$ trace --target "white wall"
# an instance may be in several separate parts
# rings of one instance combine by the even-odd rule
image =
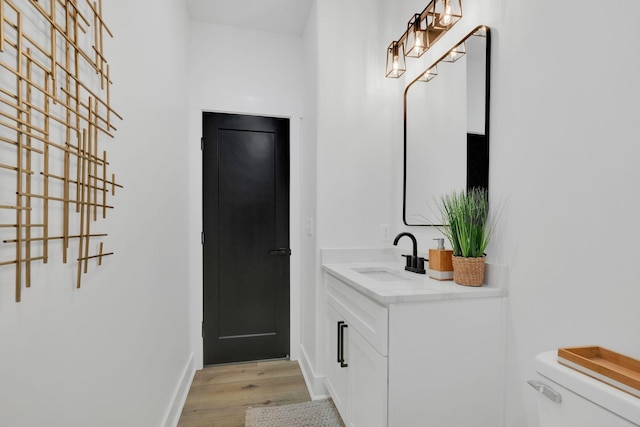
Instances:
[[[302,230],[301,247],[302,251],[301,270],[301,332],[300,359],[302,371],[312,396],[316,398],[325,394],[321,367],[316,363],[319,344],[316,329],[321,313],[316,308],[320,295],[316,286],[317,264],[317,231],[316,227],[317,197],[317,138],[318,126],[317,121],[318,101],[318,3],[313,1],[303,36],[304,56],[304,117],[302,130],[301,169],[301,216]]]
[[[173,403],[181,399],[181,386],[191,358],[187,333],[188,328],[186,216],[185,175],[166,172],[186,170],[186,106],[184,46],[186,42],[186,9],[180,0],[154,1],[152,20],[148,2],[143,0],[115,0],[104,3],[104,17],[116,38],[105,43],[114,83],[110,102],[124,118],[117,126],[116,139],[105,141],[112,170],[125,188],[112,199],[115,207],[102,227],[109,235],[104,245],[116,254],[106,259],[102,267],[91,266],[89,274],[84,276],[81,290],[74,289],[76,263],[60,264],[60,247],[52,244],[50,264],[36,266],[31,288],[23,291],[22,303],[14,303],[11,267],[1,267],[0,279],[0,426],[113,426],[120,425],[155,426],[172,423],[176,414],[171,411]]]
[[[303,369],[313,397],[320,397],[324,393],[323,376],[322,318],[324,311],[324,302],[319,270],[319,249],[330,247],[382,246],[390,242],[381,237],[381,224],[390,224],[391,208],[388,203],[391,193],[391,149],[390,145],[392,105],[386,103],[387,85],[377,76],[384,74],[385,58],[378,53],[386,48],[378,29],[387,26],[382,3],[363,0],[344,2],[336,0],[314,1],[305,33],[305,42],[309,49],[307,56],[307,70],[316,67],[316,71],[307,73],[306,109],[315,115],[314,131],[315,143],[315,158],[304,157],[305,164],[315,162],[315,166],[304,169],[311,186],[315,183],[315,202],[310,200],[304,207],[310,212],[315,207],[315,242],[307,235],[307,245],[314,246],[315,257],[305,264],[305,281],[303,293]]]
[[[389,161],[392,153],[390,143],[393,136],[391,118],[396,105],[388,104],[388,93],[393,86],[379,76],[384,75],[386,40],[382,31],[389,23],[381,1],[361,0],[346,2],[332,0],[318,2],[318,161],[318,243],[320,247],[378,246],[383,243],[379,225],[389,223],[392,206],[388,204],[393,183],[389,180],[392,165]]]
[[[291,166],[290,197],[290,237],[292,253],[291,266],[291,358],[297,360],[300,340],[300,265],[302,256],[300,242],[300,190],[301,124],[303,117],[303,60],[302,37],[207,24],[191,21],[188,46],[188,95],[188,145],[189,167],[188,171],[189,241],[189,283],[191,320],[190,337],[195,356],[196,366],[201,367],[203,363],[201,330],[202,314],[202,249],[200,241],[202,226],[202,170],[200,144],[203,111],[225,112],[290,118],[291,141],[290,150]]]
[[[501,238],[492,250],[511,270],[507,401],[509,425],[535,426],[533,397],[524,382],[533,372],[532,356],[541,351],[575,345],[601,345],[640,359],[640,311],[637,307],[640,291],[635,275],[634,261],[640,254],[637,243],[640,232],[634,225],[640,215],[640,205],[634,195],[638,192],[640,147],[637,143],[640,87],[637,77],[640,71],[640,58],[626,49],[640,34],[635,18],[640,12],[640,3],[628,0],[616,2],[615,24],[588,42],[581,33],[585,23],[603,20],[599,2],[574,0],[555,5],[552,14],[542,4],[503,2],[503,25],[498,28],[493,99],[491,185],[495,195],[507,195],[509,199]],[[548,66],[549,73],[538,72],[543,65]],[[537,31],[543,21],[545,31]]]
[[[492,61],[490,186],[492,203],[507,199],[499,231],[488,251],[489,260],[509,265],[509,299],[507,344],[506,425],[510,427],[537,427],[534,391],[524,382],[534,376],[533,357],[538,353],[564,346],[601,345],[640,359],[640,311],[636,308],[640,297],[633,261],[640,253],[637,243],[640,231],[633,226],[640,214],[640,206],[635,196],[640,179],[638,134],[640,57],[628,48],[640,35],[635,19],[640,11],[639,3],[628,0],[616,2],[616,8],[607,11],[611,19],[602,18],[604,12],[597,1],[570,1],[550,4],[520,0],[486,0],[463,3],[465,16],[451,32],[451,38],[443,38],[434,49],[447,49],[477,24],[488,24],[493,30]],[[607,29],[590,37],[585,34],[586,23],[608,22]],[[432,231],[414,228],[422,247],[429,246]],[[401,175],[394,174],[395,207],[401,202]],[[403,15],[408,17],[425,5],[406,1]],[[394,210],[395,225],[402,230],[400,208]],[[401,150],[400,136],[394,136],[394,151]],[[414,77],[418,70],[409,70],[405,82]]]

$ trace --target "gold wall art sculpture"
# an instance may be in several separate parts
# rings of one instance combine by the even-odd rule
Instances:
[[[20,302],[23,289],[31,286],[33,264],[60,260],[64,263],[77,263],[77,270],[70,275],[76,279],[70,286],[80,287],[82,274],[87,273],[90,263],[101,265],[104,257],[113,254],[104,250],[103,241],[107,234],[95,231],[95,222],[106,217],[112,206],[109,201],[121,187],[110,170],[106,152],[99,145],[106,137],[113,138],[116,129],[112,121],[123,118],[110,106],[110,68],[104,53],[104,37],[113,37],[102,17],[102,0],[0,0],[0,241],[0,269],[15,268],[15,301]],[[9,273],[0,277],[14,277]]]

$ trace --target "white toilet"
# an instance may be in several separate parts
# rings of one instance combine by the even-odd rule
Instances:
[[[631,395],[558,363],[556,350],[540,354],[536,358],[537,379],[528,382],[538,391],[538,402],[540,427],[623,427],[640,426],[640,398]]]

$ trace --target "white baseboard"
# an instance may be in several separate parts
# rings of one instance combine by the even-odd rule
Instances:
[[[171,401],[166,413],[162,424],[166,427],[175,427],[177,426],[188,394],[195,374],[195,368],[193,367],[194,355],[192,352],[189,357],[174,391]]]
[[[326,398],[329,396],[324,381],[325,376],[316,374],[311,364],[303,345],[300,345],[300,353],[299,364],[308,390],[312,400],[317,400]]]

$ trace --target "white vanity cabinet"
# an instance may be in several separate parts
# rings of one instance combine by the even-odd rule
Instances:
[[[347,426],[362,427],[379,427],[386,426],[387,412],[387,343],[388,309],[376,303],[340,282],[331,276],[326,276],[327,296],[325,331],[325,347],[326,384],[335,404]]]
[[[480,290],[460,290],[451,282],[433,286],[453,291],[425,293],[416,298],[405,296],[387,301],[358,291],[352,280],[344,280],[329,268],[323,272],[326,299],[325,326],[325,371],[327,388],[347,426],[365,427],[382,426],[394,427],[433,426],[462,427],[498,427],[502,425],[504,342],[504,296]]]

